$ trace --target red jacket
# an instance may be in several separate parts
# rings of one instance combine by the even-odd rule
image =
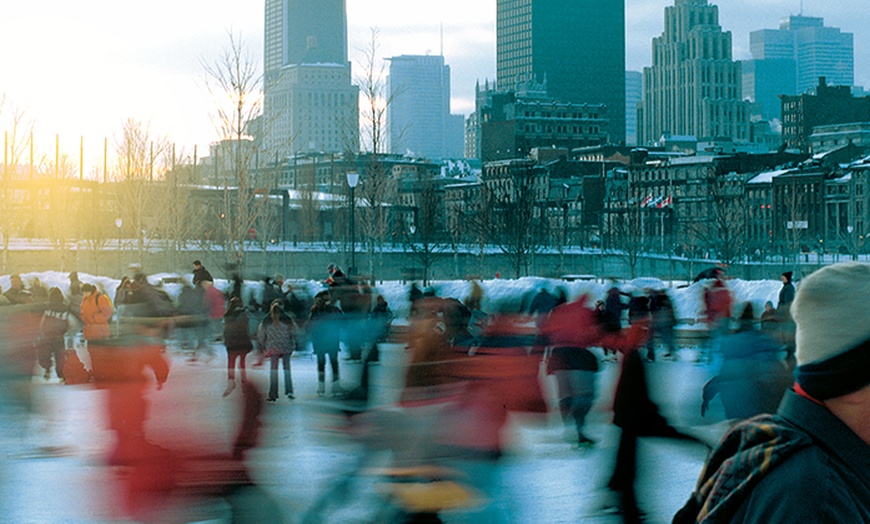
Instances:
[[[730,317],[732,305],[732,298],[729,290],[721,280],[716,280],[711,287],[705,291],[704,299],[705,303],[707,320],[711,323],[715,322],[721,319]]]

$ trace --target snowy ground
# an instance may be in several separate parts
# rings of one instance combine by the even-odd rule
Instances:
[[[67,386],[33,377],[34,411],[28,414],[7,405],[1,410],[0,497],[5,522],[42,522],[97,523],[130,522],[114,509],[118,500],[113,476],[118,471],[103,464],[113,437],[104,424],[104,393],[89,386]],[[597,401],[587,422],[588,434],[599,443],[585,450],[564,442],[562,424],[554,412],[544,421],[516,417],[510,424],[510,449],[496,473],[500,506],[509,522],[556,522],[617,523],[623,519],[609,509],[613,495],[603,488],[612,469],[619,431],[610,424],[612,397],[620,365],[606,362],[598,374]],[[291,362],[297,400],[280,399],[275,405],[267,405],[261,444],[248,461],[256,481],[280,507],[286,522],[299,522],[333,482],[344,479],[359,457],[360,448],[330,428],[336,424],[327,400],[317,398],[315,363],[309,354],[296,354]],[[151,415],[147,428],[148,438],[173,449],[203,442],[215,449],[226,449],[238,414],[239,393],[221,399],[225,381],[223,346],[215,345],[216,359],[189,363],[181,351],[169,349],[174,363],[165,389],[148,393]],[[650,438],[640,441],[638,491],[639,503],[649,522],[668,522],[691,492],[708,450],[704,445]],[[700,388],[716,366],[695,364],[696,349],[681,349],[680,359],[650,365],[647,372],[652,392],[663,413],[677,426],[694,428],[695,433],[714,441],[724,430],[721,407],[713,404],[705,419],[698,414]],[[373,477],[361,476],[346,489],[347,500],[336,500],[323,522],[370,523],[383,502]],[[398,394],[405,354],[401,345],[384,345],[382,363],[373,371],[374,393],[378,404],[390,404]],[[180,521],[221,522],[222,512],[218,505],[185,508],[189,515]],[[444,514],[446,523],[480,523],[479,515],[467,512]],[[265,369],[255,367],[250,377],[263,388],[268,380]],[[352,382],[360,369],[343,361],[344,381]],[[555,385],[545,378],[552,402]]]

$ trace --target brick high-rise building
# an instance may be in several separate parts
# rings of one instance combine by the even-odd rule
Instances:
[[[870,97],[853,97],[849,86],[828,86],[826,80],[822,76],[814,92],[795,96],[781,96],[782,106],[783,139],[789,147],[805,152],[809,152],[809,139],[815,127],[828,125],[865,122],[870,121]]]

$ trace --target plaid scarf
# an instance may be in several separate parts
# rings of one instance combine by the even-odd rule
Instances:
[[[812,442],[808,435],[785,422],[780,416],[762,415],[737,424],[728,432],[709,458],[691,498],[673,519],[675,523],[695,522],[700,523],[729,522],[749,493],[767,473],[797,452],[810,446]]]

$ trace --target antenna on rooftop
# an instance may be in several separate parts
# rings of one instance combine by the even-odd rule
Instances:
[[[440,30],[440,56],[444,57],[444,35],[443,24],[443,20],[441,21]]]
[[[800,0],[800,10],[799,15],[802,16],[803,16],[803,7],[804,3],[803,0]]]

